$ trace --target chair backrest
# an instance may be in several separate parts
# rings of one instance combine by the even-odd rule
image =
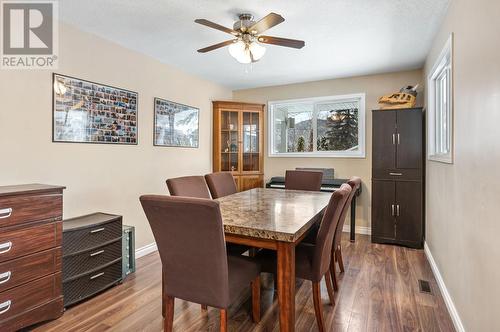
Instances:
[[[222,197],[233,194],[237,192],[236,184],[231,172],[215,172],[217,173],[212,173],[205,175],[205,178],[211,194],[214,199]]]
[[[154,235],[162,263],[164,274],[164,287],[167,295],[183,299],[188,301],[220,308],[227,308],[229,304],[228,268],[224,235],[219,205],[217,201],[207,199],[183,197],[152,195],[144,195],[139,198]]]
[[[186,177],[181,177],[169,179],[166,181],[169,191],[172,196],[181,196],[188,197],[205,198],[210,199],[211,197],[204,176],[184,176]]]
[[[348,182],[352,189],[352,190],[348,198],[344,207],[338,224],[335,233],[333,245],[335,249],[340,245],[342,233],[348,210],[355,195],[361,184],[361,179],[358,177],[351,177]]]
[[[331,250],[335,233],[336,227],[338,223],[344,206],[352,190],[349,184],[343,184],[340,188],[333,193],[327,206],[320,224],[317,236],[312,269],[314,282],[319,282],[325,273],[328,271],[331,257]]]
[[[285,176],[285,189],[299,190],[312,191],[320,191],[322,182],[323,172],[319,171],[293,170],[287,170]]]

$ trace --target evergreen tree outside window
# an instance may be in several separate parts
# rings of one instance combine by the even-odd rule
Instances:
[[[292,157],[296,156],[305,157],[342,157],[365,158],[365,94],[356,94],[354,95],[336,96],[269,102],[268,108],[269,112],[269,157]]]

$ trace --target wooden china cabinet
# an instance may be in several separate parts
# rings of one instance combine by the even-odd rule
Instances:
[[[247,103],[223,101],[213,101],[213,172],[227,171],[231,171],[234,177],[239,191],[242,191],[258,187],[263,187],[263,129],[264,105]]]

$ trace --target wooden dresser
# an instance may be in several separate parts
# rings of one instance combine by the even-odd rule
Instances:
[[[63,314],[63,304],[61,274],[61,251],[62,231],[63,191],[66,187],[36,184],[14,186],[0,186],[0,331],[14,331],[39,322],[57,318]]]
[[[258,187],[263,187],[264,183],[263,179],[264,175],[263,132],[264,110],[265,105],[227,101],[213,101],[213,172],[231,171],[233,175],[239,191],[243,191]]]

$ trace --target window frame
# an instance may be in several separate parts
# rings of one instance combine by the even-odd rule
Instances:
[[[267,128],[268,140],[268,157],[287,158],[307,158],[311,157],[316,158],[366,158],[366,118],[365,105],[366,93],[356,93],[354,94],[338,95],[307,98],[282,100],[268,101],[267,110],[268,108],[268,124]],[[316,104],[323,104],[328,102],[349,101],[355,100],[359,102],[358,115],[358,143],[359,149],[356,151],[317,151],[317,108]],[[312,120],[313,138],[314,143],[312,152],[274,152],[274,106],[277,105],[297,104],[300,103],[313,103],[313,116]]]
[[[453,74],[453,34],[451,34],[445,44],[439,56],[436,60],[427,78],[428,93],[427,95],[428,121],[427,158],[431,161],[453,164],[454,152],[454,125]],[[444,110],[440,107],[444,103],[438,103],[437,89],[440,85],[443,76],[446,76],[446,106]],[[447,129],[445,140],[447,140],[449,147],[446,153],[441,152],[439,137],[443,138],[442,132]],[[443,120],[443,112],[446,112],[446,121],[441,123],[437,120],[438,115]]]

